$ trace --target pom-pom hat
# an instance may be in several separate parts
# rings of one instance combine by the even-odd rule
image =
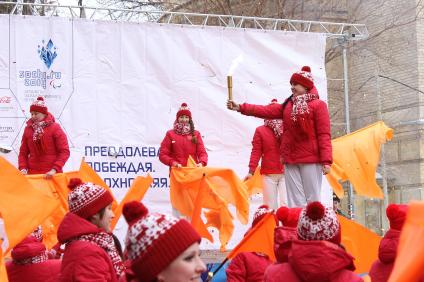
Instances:
[[[48,113],[48,109],[46,105],[43,97],[39,96],[35,101],[34,100],[30,107],[30,112],[37,112],[42,113],[47,115]]]
[[[102,209],[106,207],[113,202],[113,197],[111,193],[107,190],[100,186],[92,183],[84,183],[78,178],[72,178],[67,186],[72,190],[68,195],[68,199],[69,211],[83,218],[89,219],[88,218],[94,215]]]
[[[125,242],[126,248],[126,255],[131,263],[131,269],[139,281],[154,281],[158,274],[163,270],[191,245],[202,240],[190,223],[183,219],[178,219],[170,215],[155,213],[149,213],[147,208],[141,203],[133,201],[124,205],[123,212],[125,218],[129,226]]]

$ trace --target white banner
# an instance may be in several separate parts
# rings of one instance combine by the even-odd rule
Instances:
[[[328,100],[324,59],[326,38],[321,34],[208,27],[177,26],[173,25],[121,23],[75,19],[12,16],[9,24],[8,15],[0,15],[0,129],[5,128],[4,132],[0,130],[0,143],[12,145],[18,153],[25,118],[29,116],[29,104],[39,95],[45,96],[48,107],[66,131],[71,148],[71,157],[64,170],[77,170],[82,156],[101,175],[113,190],[118,199],[122,198],[135,176],[150,173],[154,178],[154,183],[146,196],[145,201],[151,210],[170,213],[168,167],[160,163],[157,156],[160,143],[168,130],[172,127],[176,112],[183,101],[189,104],[196,128],[201,132],[209,157],[209,166],[229,167],[235,170],[241,178],[247,173],[252,139],[255,128],[262,124],[262,120],[244,116],[226,109],[227,92],[226,76],[233,60],[242,54],[243,60],[233,74],[234,101],[267,104],[274,98],[283,101],[290,93],[289,76],[304,65],[310,65],[321,99]],[[236,225],[236,234],[230,242],[229,248],[239,241],[247,227]],[[219,247],[217,242],[205,248]],[[119,224],[117,229],[123,232],[124,227]]]

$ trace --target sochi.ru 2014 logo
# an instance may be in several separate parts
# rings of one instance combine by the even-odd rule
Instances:
[[[49,39],[48,43],[44,47],[45,42],[46,41],[42,40],[42,46],[38,45],[38,51],[40,59],[42,60],[47,67],[48,69],[52,65],[54,61],[57,56],[56,49],[57,49],[54,45],[51,39]]]
[[[45,71],[39,69],[41,68],[33,69],[19,70],[19,78],[23,79],[25,87],[40,87],[45,90],[49,85],[55,89],[61,87],[62,72],[50,69],[53,63],[58,56],[57,52],[57,48],[51,39],[47,42],[47,45],[43,39],[41,45],[38,45],[38,56],[49,70]]]

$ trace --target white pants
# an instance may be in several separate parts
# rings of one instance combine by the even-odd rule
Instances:
[[[304,207],[310,202],[317,201],[321,201],[321,197],[320,195],[321,191],[322,179],[322,165],[314,163],[315,164],[285,164],[285,176],[287,188],[288,204],[289,207]]]
[[[285,181],[284,174],[268,174],[263,176],[263,203],[269,206],[269,208],[276,210],[283,205],[287,206],[287,194]]]

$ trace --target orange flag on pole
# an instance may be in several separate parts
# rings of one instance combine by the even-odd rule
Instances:
[[[123,207],[125,203],[132,201],[141,201],[149,188],[153,181],[153,178],[148,173],[147,177],[143,177],[139,176],[135,178],[131,186],[118,206],[114,211],[115,216],[113,220],[112,221],[111,226],[112,230],[114,229],[122,213]]]
[[[22,240],[47,218],[57,209],[60,203],[54,198],[45,193],[34,188],[29,182],[24,175],[11,164],[0,156],[0,179],[1,183],[0,196],[0,211],[3,217],[7,234],[9,241],[9,250]]]
[[[342,243],[345,247],[348,253],[350,253],[355,259],[356,273],[367,273],[370,269],[372,264],[378,257],[378,251],[381,239],[381,237],[376,234],[368,229],[357,223],[342,216],[338,216],[339,221],[341,225]]]
[[[241,241],[227,256],[228,259],[234,258],[238,254],[242,252],[258,252],[262,253],[267,254],[270,259],[275,262],[276,260],[274,252],[274,230],[276,226],[275,216],[271,213],[265,215],[263,219],[253,227]]]
[[[412,282],[421,281],[424,277],[424,202],[410,202],[408,209],[407,217],[401,233],[398,247],[396,260],[390,277],[388,281],[391,282]]]
[[[369,197],[383,199],[383,194],[380,188],[377,184],[375,174],[380,158],[380,145],[393,138],[393,130],[385,125],[382,121],[380,121],[349,134],[333,140],[332,142],[333,150],[333,164],[330,174],[325,175],[339,198],[343,197],[341,186],[339,182],[349,180],[352,184],[357,194]]]

